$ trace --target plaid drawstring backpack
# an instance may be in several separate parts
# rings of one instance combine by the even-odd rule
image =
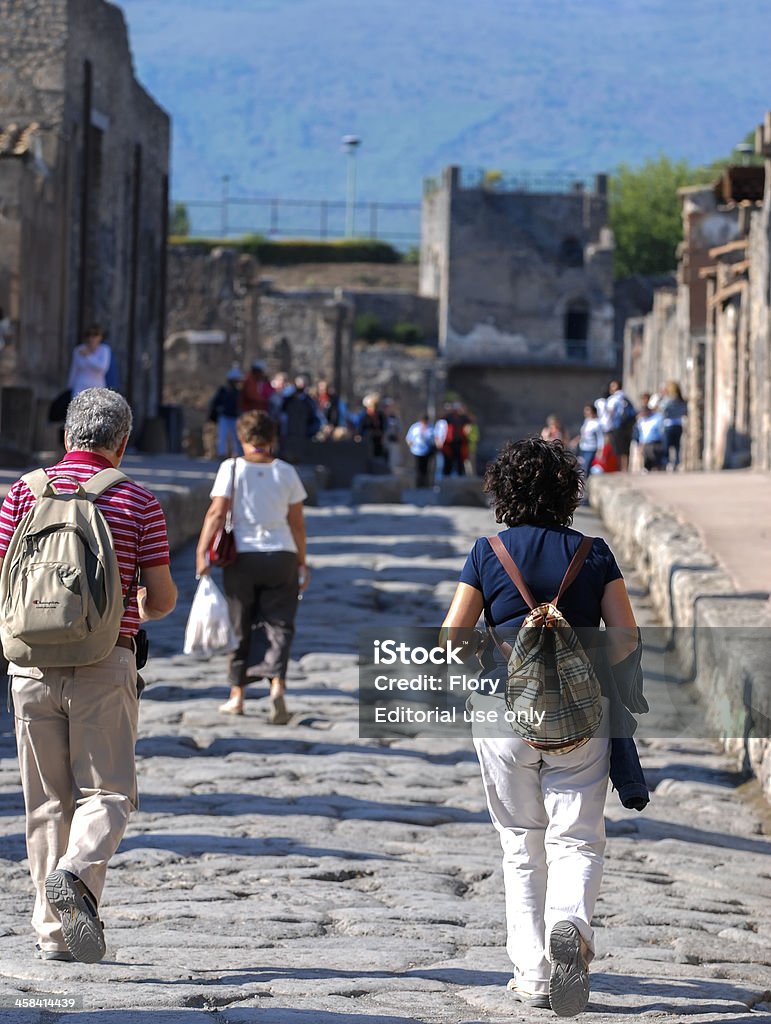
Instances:
[[[487,627],[494,641],[507,660],[507,678],[505,700],[508,711],[506,718],[514,732],[534,748],[555,753],[566,753],[584,744],[598,731],[602,718],[601,687],[591,662],[572,628],[558,608],[559,601],[578,574],[593,544],[593,538],[583,537],[553,601],[537,604],[514,561],[499,536],[487,538],[492,549],[531,611],[519,629],[513,645],[502,642],[492,626]]]

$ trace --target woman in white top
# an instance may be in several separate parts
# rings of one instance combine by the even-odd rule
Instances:
[[[68,383],[74,397],[82,391],[93,387],[104,388],[112,357],[111,347],[104,341],[104,330],[97,324],[93,324],[87,331],[85,341],[76,347],[73,352]]]
[[[602,446],[602,431],[595,404],[589,402],[583,409],[584,417],[578,436],[571,440],[571,445],[577,445],[580,462],[585,476],[589,474],[592,462],[598,451]]]
[[[276,425],[265,411],[253,411],[238,417],[237,431],[245,456],[222,463],[211,492],[212,501],[203,524],[196,551],[196,571],[199,576],[209,573],[208,551],[212,540],[223,526],[232,501],[232,518],[238,556],[233,564],[223,569],[223,584],[238,645],[229,658],[230,697],[218,710],[231,714],[244,714],[244,690],[249,681],[266,677],[271,680],[272,724],[285,724],[289,719],[285,702],[286,674],[299,594],[308,584],[309,572],[306,560],[306,535],[302,504],[307,495],[294,466],[273,457]]]

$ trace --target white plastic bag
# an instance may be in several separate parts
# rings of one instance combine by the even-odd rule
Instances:
[[[185,633],[184,653],[203,659],[232,650],[236,646],[236,642],[225,598],[209,575],[205,575],[201,578],[192,602]]]

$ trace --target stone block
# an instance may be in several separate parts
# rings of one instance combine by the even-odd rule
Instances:
[[[351,505],[369,504],[400,503],[402,499],[403,481],[398,477],[382,475],[359,474],[354,477],[351,489]]]
[[[442,506],[457,506],[486,507],[488,503],[486,494],[482,491],[482,478],[475,476],[466,476],[462,477],[447,477],[440,480],[435,489],[436,497],[436,504]]]
[[[768,669],[762,639],[771,625],[767,599],[740,593],[694,528],[654,505],[644,495],[611,476],[590,479],[589,500],[612,532],[614,550],[624,560],[633,562],[649,589],[650,599],[664,624],[675,627],[672,637],[675,654],[686,677],[694,677],[712,734],[722,739],[726,751],[736,758],[738,769],[751,768],[771,801],[771,740],[766,733],[771,716],[771,700],[768,693]]]

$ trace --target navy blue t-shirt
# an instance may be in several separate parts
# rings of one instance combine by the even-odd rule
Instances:
[[[568,527],[523,525],[504,530],[499,535],[517,565],[535,600],[540,603],[553,600],[570,562],[584,535]],[[468,557],[459,581],[480,590],[483,596],[486,621],[495,626],[520,626],[530,610],[501,564],[485,537],[477,540]],[[605,585],[623,576],[605,540],[595,537],[593,545],[578,575],[560,600],[559,608],[572,627],[598,627],[601,619],[600,607]]]

